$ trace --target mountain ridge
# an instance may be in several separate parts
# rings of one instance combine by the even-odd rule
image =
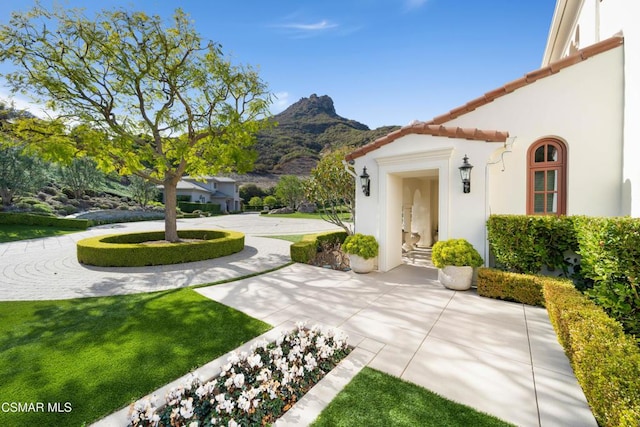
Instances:
[[[309,175],[324,153],[346,146],[357,148],[400,127],[398,126],[385,126],[372,130],[366,125],[355,120],[345,118],[337,114],[332,98],[326,95],[311,94],[308,98],[304,97],[270,119],[278,125],[258,134],[255,148],[258,154],[254,173],[284,175],[282,174]]]

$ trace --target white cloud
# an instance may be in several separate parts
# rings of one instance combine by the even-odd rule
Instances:
[[[282,23],[273,25],[272,27],[277,28],[294,38],[309,38],[329,33],[340,29],[340,24],[325,19],[315,22],[305,22],[294,17],[291,16],[284,19]]]
[[[338,27],[338,24],[332,23],[327,20],[323,20],[316,23],[309,24],[297,23],[284,24],[280,27],[291,29],[305,31],[322,31]]]
[[[274,102],[271,107],[272,113],[276,114],[286,109],[290,104],[290,96],[288,92],[282,91],[284,92],[276,92],[274,95]]]

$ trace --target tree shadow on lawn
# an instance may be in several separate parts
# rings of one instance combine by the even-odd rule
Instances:
[[[269,329],[269,325],[203,297],[188,288],[157,293],[59,301],[0,303],[0,311],[6,303],[10,312],[6,319],[11,325],[0,326],[0,395],[0,401],[15,402],[45,402],[69,402],[72,408],[70,413],[33,412],[23,413],[0,413],[0,425],[77,425],[100,418],[122,407],[193,369],[214,359]],[[18,308],[11,314],[11,305]]]

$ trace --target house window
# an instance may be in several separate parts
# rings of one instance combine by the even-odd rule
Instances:
[[[566,215],[566,149],[564,143],[559,140],[550,138],[538,141],[531,146],[528,152],[528,181],[527,214],[532,215]]]

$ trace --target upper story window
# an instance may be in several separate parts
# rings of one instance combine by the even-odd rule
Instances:
[[[566,215],[566,148],[563,142],[552,137],[535,142],[528,150],[528,179],[527,202],[527,215]]]

